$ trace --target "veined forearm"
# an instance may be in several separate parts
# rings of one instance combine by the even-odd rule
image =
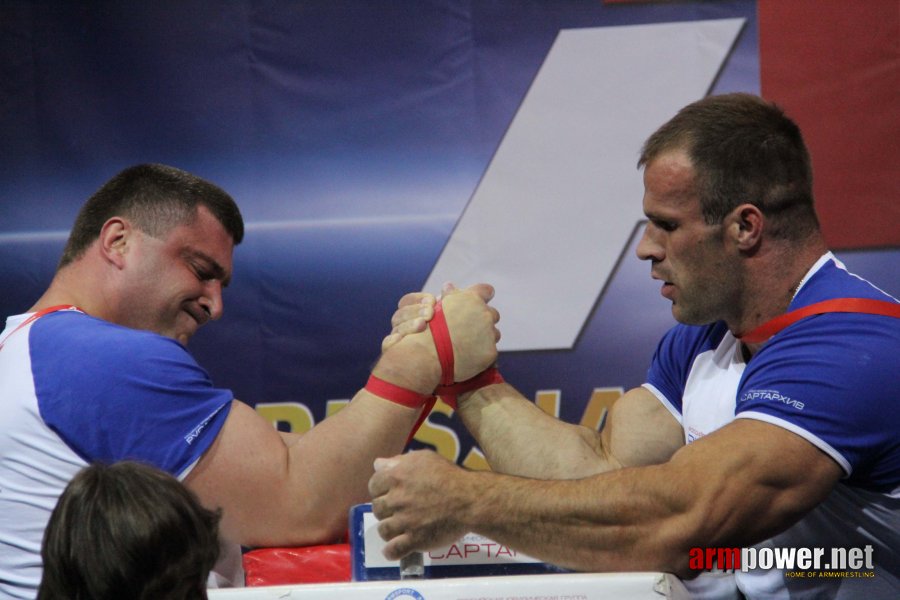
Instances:
[[[604,459],[599,447],[600,439],[596,432],[552,418],[508,384],[497,384],[476,391],[460,403],[459,414],[465,425],[478,442],[494,471],[526,477],[549,479],[567,479],[584,477],[615,468],[615,465]]]
[[[686,574],[690,547],[736,547],[757,543],[786,528],[824,499],[842,474],[839,465],[798,435],[764,423],[741,419],[681,449],[667,463],[618,470],[585,479],[565,481],[536,481],[490,474],[472,474],[482,477],[483,494],[473,500],[470,510],[463,515],[466,527],[535,557],[570,568],[602,571],[627,569],[662,570]],[[760,443],[767,436],[768,444]]]
[[[685,534],[699,509],[657,482],[665,476],[657,467],[626,469],[576,481],[544,481],[476,473],[470,475],[484,479],[477,484],[482,493],[461,517],[465,527],[526,554],[563,567],[586,571],[650,570],[678,572],[686,568],[691,536]]]
[[[380,534],[386,541],[385,556],[396,559],[414,550],[426,550],[472,531],[547,562],[579,570],[661,570],[687,575],[691,547],[740,546],[755,543],[783,530],[822,500],[842,474],[839,465],[800,436],[769,424],[742,419],[679,449],[666,463],[620,469],[581,479],[538,480],[487,472],[466,471],[431,452],[416,452],[383,460],[369,484]]]

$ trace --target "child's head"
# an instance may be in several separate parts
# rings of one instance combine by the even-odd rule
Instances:
[[[111,465],[95,464],[82,470],[69,484],[61,496],[49,520],[42,545],[43,577],[38,596],[40,600],[64,598],[97,600],[131,598],[205,599],[207,578],[217,559],[219,551],[218,528],[219,514],[203,508],[193,493],[172,476],[154,467],[135,462],[122,462]]]

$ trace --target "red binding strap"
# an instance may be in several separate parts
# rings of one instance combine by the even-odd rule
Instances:
[[[744,343],[759,343],[764,342],[785,328],[796,322],[809,316],[827,313],[853,313],[872,314],[900,318],[900,304],[893,302],[860,298],[838,298],[812,304],[781,315],[744,334],[735,336]]]
[[[429,324],[442,372],[441,379],[441,385],[450,385],[454,383],[454,353],[445,314],[442,307],[442,303],[439,299],[434,306],[434,315]]]
[[[436,395],[455,410],[457,409],[457,396],[496,383],[505,382],[496,367],[491,367],[464,382],[454,383],[454,354],[448,326],[440,299],[434,305],[434,316],[428,325],[431,332],[441,369],[441,384],[436,389],[433,395],[423,394],[389,383],[371,374],[365,387],[367,391],[386,400],[412,408],[423,407],[406,443],[411,441],[421,425],[430,413],[436,401]]]
[[[375,395],[395,403],[411,408],[417,408],[422,406],[434,397],[429,394],[421,394],[415,391],[392,384],[371,374],[365,386],[366,390]]]
[[[434,393],[455,410],[457,409],[457,396],[496,383],[500,383],[504,381],[498,370],[494,367],[489,368],[477,375],[465,381],[456,383],[454,377],[454,356],[452,342],[440,299],[434,306],[434,316],[429,324],[442,371],[441,383]]]
[[[492,384],[501,383],[505,381],[496,367],[490,367],[474,377],[468,380],[450,385],[443,385],[438,387],[435,392],[443,401],[455,410],[457,409],[457,397],[465,393],[473,391]]]
[[[436,397],[429,394],[421,394],[415,391],[392,384],[371,374],[365,386],[367,391],[383,399],[411,408],[423,407],[407,439],[406,444],[410,443],[423,422],[427,417],[436,402]]]
[[[412,441],[415,435],[431,412],[436,402],[437,398],[436,396],[430,396],[424,405],[422,410],[412,428],[406,442],[407,446]]]

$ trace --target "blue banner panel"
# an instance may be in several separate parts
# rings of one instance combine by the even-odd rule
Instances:
[[[595,0],[476,2],[458,0],[157,2],[122,1],[97,2],[15,1],[0,4],[0,149],[0,314],[24,313],[49,283],[72,221],[86,197],[125,166],[146,162],[168,163],[214,181],[236,197],[247,223],[246,241],[236,249],[234,278],[225,295],[225,318],[201,330],[189,348],[217,382],[285,429],[302,431],[341,407],[365,381],[400,295],[423,287],[513,123],[561,31],[741,19],[738,36],[706,92],[759,91],[756,1],[603,4]],[[544,408],[566,420],[599,427],[605,406],[622,391],[640,384],[659,336],[673,323],[669,307],[633,251],[641,225],[629,224],[620,252],[571,349],[503,352],[499,361],[505,377]],[[471,439],[446,408],[440,408],[414,444],[436,447],[445,457],[483,467]],[[898,294],[896,250],[843,254],[851,267]],[[671,88],[667,69],[633,73],[634,77],[654,82],[661,97]],[[631,51],[625,46],[601,59],[626,68]],[[630,166],[635,163],[638,147],[620,148]],[[514,205],[500,227],[516,228]],[[497,302],[517,302],[498,288]],[[640,206],[640,195],[617,200]],[[566,230],[545,233],[565,240]]]

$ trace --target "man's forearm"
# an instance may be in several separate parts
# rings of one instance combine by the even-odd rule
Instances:
[[[352,505],[370,501],[366,485],[372,474],[372,463],[378,456],[389,456],[403,451],[407,436],[418,414],[416,410],[391,403],[360,390],[348,406],[326,419],[288,446],[290,479],[298,493],[294,496],[293,507],[297,520],[295,527],[299,533],[304,529],[318,532],[309,539],[302,539],[303,544],[332,542],[345,533],[348,510]]]
[[[448,544],[468,532],[475,532],[535,558],[572,569],[590,571],[633,570],[679,570],[688,560],[687,543],[704,534],[696,524],[703,521],[705,491],[694,485],[691,490],[692,500],[685,503],[678,485],[667,485],[662,467],[620,470],[580,480],[542,480],[460,469],[431,452],[415,452],[376,462],[376,473],[370,482],[374,511],[379,520],[379,534],[386,540],[385,557],[395,559],[415,550],[425,550]]]
[[[599,449],[599,435],[589,429],[563,422],[548,415],[508,384],[496,384],[474,392],[460,402],[459,414],[464,424],[478,442],[493,470],[497,472],[544,479],[564,479],[584,477],[615,468],[603,459]]]
[[[481,494],[471,498],[467,510],[461,513],[462,525],[525,553],[556,564],[582,570],[663,570],[687,575],[689,549],[698,546],[742,546],[756,543],[784,530],[825,498],[842,474],[838,464],[801,437],[770,424],[741,419],[677,451],[671,460],[662,464],[620,469],[581,480],[537,481],[485,473],[461,473],[466,477],[480,477]]]
[[[403,451],[409,434],[421,409],[395,403],[364,388],[357,392],[349,405],[336,414],[323,421],[298,440],[291,438],[285,440],[292,458],[290,462],[299,470],[299,481],[315,488],[304,508],[308,515],[307,519],[317,524],[332,523],[331,529],[342,533],[346,527],[347,510],[351,505],[369,501],[367,483],[372,474],[372,464],[376,457],[393,455]],[[394,385],[422,394],[430,394],[439,383],[440,369],[429,334],[410,335],[386,351],[379,359],[372,371],[373,375]]]
[[[474,478],[483,478],[476,485],[480,492],[461,516],[463,528],[483,535],[528,555],[559,566],[584,571],[664,571],[685,574],[691,544],[698,543],[700,531],[693,526],[702,509],[703,497],[697,495],[690,503],[670,492],[671,488],[662,483],[667,475],[658,467],[617,471],[582,480],[538,480],[484,473],[466,473]]]

